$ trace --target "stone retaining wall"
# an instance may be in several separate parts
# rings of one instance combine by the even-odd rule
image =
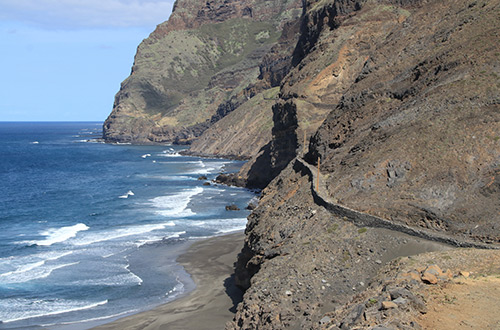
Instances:
[[[429,230],[418,228],[414,228],[407,225],[390,221],[376,216],[361,212],[352,209],[334,202],[329,198],[325,184],[321,177],[320,173],[318,182],[318,171],[314,166],[309,164],[302,159],[296,157],[294,165],[295,170],[301,171],[310,176],[311,182],[311,189],[315,203],[324,207],[330,212],[336,216],[340,217],[349,221],[358,226],[362,226],[384,228],[404,233],[410,235],[459,247],[468,247],[486,249],[500,249],[495,245],[476,242],[464,239],[454,238],[444,234],[433,232]]]

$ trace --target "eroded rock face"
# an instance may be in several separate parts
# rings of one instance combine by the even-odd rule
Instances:
[[[293,66],[280,84],[279,98],[273,108],[274,123],[272,140],[253,165],[257,170],[249,177],[266,185],[259,206],[249,217],[245,245],[238,260],[236,277],[239,285],[247,290],[233,322],[226,328],[267,329],[319,329],[329,326],[348,329],[378,321],[369,298],[345,311],[340,307],[355,299],[390,257],[388,251],[399,251],[408,239],[372,228],[354,228],[344,219],[337,219],[314,202],[308,178],[294,166],[293,158],[304,155],[314,165],[320,157],[321,169],[331,199],[351,208],[415,227],[423,227],[458,238],[493,243],[500,243],[500,188],[500,137],[500,108],[498,52],[497,48],[499,23],[494,14],[500,7],[500,1],[306,1],[299,45],[303,48],[294,52]],[[402,309],[391,304],[389,309],[377,309],[377,313],[396,313]],[[397,327],[418,328],[411,320],[403,320]],[[389,297],[396,304],[404,304],[403,298]],[[417,301],[413,307],[417,310],[424,307]],[[281,170],[273,172],[277,163]]]
[[[207,1],[181,0],[176,2],[169,22],[161,23],[154,32],[139,45],[130,77],[125,80],[116,96],[113,111],[104,124],[104,138],[109,142],[155,143],[169,142],[189,144],[209,127],[253,96],[247,89],[258,79],[262,59],[280,39],[282,28],[299,17],[301,3],[297,0],[285,0]],[[234,107],[227,108],[228,103]]]
[[[490,41],[499,39],[491,27],[499,26],[492,13],[499,3],[478,3],[467,1],[440,4],[417,1],[347,1],[317,2],[306,2],[299,40],[293,59],[294,66],[282,81],[278,99],[272,109],[274,114],[273,139],[256,159],[243,170],[250,184],[263,188],[292,158],[306,154],[307,160],[315,165],[321,157],[321,170],[328,174],[330,197],[352,208],[396,221],[498,243],[500,204],[494,202],[498,197],[500,149],[497,133],[500,129],[497,54]]]
[[[291,69],[287,70],[287,75],[281,80],[279,98],[273,106],[273,121],[272,140],[261,153],[242,170],[242,174],[248,176],[249,186],[263,188],[296,156],[305,152],[305,143],[320,125],[328,113],[340,99],[343,92],[347,90],[354,79],[351,72],[361,65],[361,60],[357,58],[357,53],[349,49],[344,39],[351,36],[352,30],[340,37],[332,35],[331,31],[351,14],[359,10],[361,5],[359,1],[335,1],[331,2],[305,2],[304,12],[300,25],[300,36],[290,58]],[[324,38],[318,46],[320,38]]]
[[[226,329],[322,329],[323,324],[340,321],[335,318],[325,320],[325,314],[337,310],[366,289],[379,270],[389,261],[399,256],[446,249],[442,244],[423,242],[418,238],[381,228],[360,228],[345,219],[335,216],[326,209],[316,204],[311,193],[311,184],[309,176],[303,172],[296,162],[292,162],[264,189],[258,206],[249,217],[244,248],[239,256],[236,269],[236,283],[246,290],[242,303],[238,305],[235,319],[227,325]],[[359,307],[345,316],[343,329],[351,329],[364,319],[364,308]]]
[[[265,153],[272,136],[273,120],[273,107],[279,98],[279,86],[282,80],[288,73],[292,67],[292,57],[299,35],[299,20],[297,19],[284,24],[280,39],[264,56],[259,67],[259,77],[241,93],[226,103],[219,106],[223,110],[224,114],[218,117],[216,121],[211,120],[212,125],[197,139],[193,142],[189,152],[196,155],[215,155],[220,156],[253,159],[245,167],[241,175],[249,178],[248,172],[257,158]],[[268,178],[258,183],[253,176],[252,187],[262,187],[269,182]],[[231,111],[226,111],[227,106],[232,107]],[[262,169],[265,174],[268,169]]]
[[[350,207],[386,218],[453,234],[469,236],[491,242],[499,242],[500,204],[493,202],[500,197],[493,186],[499,182],[500,147],[497,137],[500,127],[500,94],[497,87],[491,87],[498,83],[498,57],[490,43],[500,38],[491,28],[499,27],[492,13],[498,7],[498,2],[478,2],[462,1],[450,3],[427,3],[414,7],[395,9],[380,29],[380,37],[368,39],[365,31],[359,31],[358,51],[365,62],[360,66],[353,83],[328,115],[311,141],[308,159],[315,163],[319,156],[322,161],[322,171],[328,174],[329,195]],[[367,2],[358,15],[376,18],[381,8]],[[372,40],[361,48],[367,40]]]

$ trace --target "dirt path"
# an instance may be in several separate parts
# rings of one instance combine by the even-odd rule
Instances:
[[[452,282],[439,286],[428,286],[424,292],[427,300],[428,313],[418,316],[417,321],[424,329],[456,330],[463,329],[500,329],[500,315],[499,311],[500,301],[500,276],[495,275],[491,276],[482,276],[475,278],[459,278]]]

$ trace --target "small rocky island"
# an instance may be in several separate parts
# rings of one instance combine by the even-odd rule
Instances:
[[[171,17],[139,45],[132,71],[116,96],[113,110],[104,125],[104,139],[109,142],[190,144],[189,154],[249,160],[235,176],[222,176],[219,182],[262,189],[261,198],[249,217],[244,245],[235,265],[235,283],[245,291],[232,320],[227,320],[226,329],[373,329],[498,328],[500,256],[500,40],[500,0],[453,0],[435,1],[413,0],[213,0],[207,1],[177,0]]]

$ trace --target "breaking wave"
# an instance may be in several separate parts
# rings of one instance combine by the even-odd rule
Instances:
[[[200,187],[196,187],[196,188],[185,190],[177,194],[157,197],[150,199],[148,205],[152,206],[155,210],[155,213],[166,217],[181,216],[188,216],[196,214],[187,207],[194,196],[202,193],[204,189]]]
[[[40,233],[41,236],[46,236],[46,239],[42,240],[23,241],[22,244],[34,245],[43,246],[49,246],[56,243],[60,243],[72,238],[76,236],[78,232],[88,230],[89,228],[88,226],[82,223],[77,224],[72,226],[68,226],[59,228],[51,228]]]

